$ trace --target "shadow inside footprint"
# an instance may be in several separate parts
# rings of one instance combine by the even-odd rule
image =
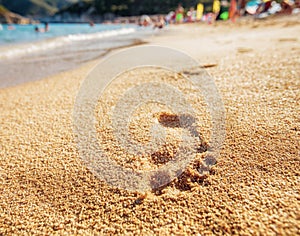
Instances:
[[[207,151],[209,146],[208,145],[203,139],[200,133],[197,131],[196,126],[196,119],[192,116],[188,114],[185,114],[179,115],[163,112],[159,114],[157,118],[159,123],[165,127],[172,128],[182,128],[187,129],[190,133],[190,135],[199,139],[199,145],[196,149],[197,154],[198,153],[203,153]],[[177,149],[176,145],[171,144],[167,147],[161,149],[156,152],[152,153],[151,156],[152,161],[155,165],[164,164],[168,162],[173,159],[176,155],[178,150]]]
[[[178,115],[174,114],[167,113],[163,112],[164,113],[160,113],[158,117],[158,120],[160,124],[166,127],[173,128],[179,128],[180,126],[180,117]]]
[[[181,191],[187,191],[191,189],[194,183],[203,184],[207,176],[206,173],[211,171],[203,166],[201,161],[197,160],[197,161],[194,160],[191,164],[192,166],[179,173],[177,178],[170,183],[171,179],[168,173],[163,171],[160,171],[151,177],[151,185],[153,192],[157,195],[163,194],[163,189],[167,186],[173,186]],[[169,128],[180,128],[187,129],[192,137],[197,139],[196,153],[203,153],[208,150],[209,146],[203,139],[201,135],[197,130],[196,118],[191,115],[187,114],[178,115],[164,112],[158,114],[157,118],[159,123],[163,126]],[[152,162],[156,165],[166,164],[168,162],[175,159],[179,148],[174,144],[169,144],[161,149],[151,154],[151,158]],[[214,159],[209,159],[210,163],[204,163],[207,164],[213,164]]]
[[[165,148],[161,150],[155,152],[151,154],[151,159],[152,161],[155,165],[164,164],[168,162],[174,158],[177,152],[177,151],[176,147],[172,145],[171,147]]]
[[[158,118],[158,122],[165,127],[172,128],[183,128],[188,130],[192,136],[197,137],[201,140],[201,144],[203,140],[201,134],[197,131],[196,126],[196,120],[192,115],[188,114],[183,114],[179,115],[163,112],[159,114]]]

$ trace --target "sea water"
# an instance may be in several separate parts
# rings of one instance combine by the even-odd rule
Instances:
[[[45,32],[35,32],[35,28],[44,29],[44,24],[38,25],[2,25],[0,32],[0,88],[3,87],[13,86],[22,83],[36,80],[64,71],[74,68],[85,62],[99,58],[105,54],[109,50],[127,45],[131,45],[140,40],[147,35],[152,33],[152,29],[143,29],[135,25],[115,24],[96,24],[92,27],[88,24],[49,24],[49,31]]]

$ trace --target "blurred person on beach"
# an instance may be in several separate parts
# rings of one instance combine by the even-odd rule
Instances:
[[[196,12],[194,8],[195,7],[191,7],[187,13],[187,22],[191,23],[196,21]]]
[[[145,27],[149,26],[153,23],[152,22],[151,18],[147,15],[142,15],[139,22],[139,25]]]
[[[291,14],[293,10],[293,5],[295,5],[295,1],[291,0],[283,0],[281,3],[281,9],[282,7],[281,13],[286,14]]]
[[[170,24],[174,23],[175,19],[175,15],[176,15],[174,11],[172,11],[168,13],[165,17],[166,24]]]
[[[274,14],[281,11],[282,9],[281,5],[280,4],[275,2],[275,1],[268,0],[264,0],[260,2],[259,2],[257,6],[257,8],[255,14],[253,14],[255,18],[264,18]]]
[[[168,14],[168,16],[167,14],[165,18],[166,20],[167,25],[168,24],[172,24],[176,23],[176,12],[172,11],[171,10]]]
[[[229,14],[229,19],[233,22],[235,22],[237,15],[238,15],[237,2],[236,0],[232,0],[230,1]]]
[[[166,23],[163,16],[159,16],[158,19],[159,20],[155,23],[153,28],[156,29],[154,28],[162,29],[165,25]]]
[[[94,27],[94,25],[95,25],[93,21],[91,21],[93,20],[89,21],[89,25],[90,27]]]
[[[221,0],[220,5],[220,10],[217,17],[215,18],[218,20],[228,20],[229,16],[229,8],[230,6],[228,1],[226,0]]]
[[[241,16],[245,15],[246,11],[245,9],[246,5],[246,2],[248,1],[244,0],[238,0],[237,9],[238,7],[237,12],[238,10],[238,15]]]
[[[15,30],[15,27],[12,25],[8,25],[7,28],[9,30]]]
[[[181,3],[179,3],[177,8],[175,12],[176,14],[176,21],[177,25],[179,23],[183,23],[184,17],[184,8],[183,8]]]
[[[41,29],[37,26],[35,28],[35,32],[40,33],[44,33],[49,31],[49,23],[45,22],[47,23],[44,23],[44,27],[45,28]]]
[[[47,32],[49,31],[49,23],[47,21],[44,26],[44,31]]]
[[[210,13],[212,12],[206,14],[206,20],[208,24],[213,24],[215,21],[215,17],[214,13]]]

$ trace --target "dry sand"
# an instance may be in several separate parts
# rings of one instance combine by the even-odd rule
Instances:
[[[226,109],[226,139],[218,162],[206,178],[199,178],[196,169],[190,168],[178,179],[158,191],[149,192],[145,195],[114,188],[94,177],[81,162],[72,131],[72,109],[81,82],[96,62],[91,62],[80,68],[39,81],[0,90],[0,105],[1,109],[0,122],[0,234],[142,234],[194,234],[209,235],[213,234],[266,235],[297,235],[300,231],[300,115],[300,33],[299,16],[269,19],[265,21],[243,21],[234,25],[229,23],[210,26],[197,24],[173,27],[160,36],[149,39],[152,43],[169,46],[188,52],[204,65],[217,65],[206,69],[214,76]]]

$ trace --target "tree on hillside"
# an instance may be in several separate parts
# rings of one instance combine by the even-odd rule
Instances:
[[[179,3],[182,3],[183,6],[187,8],[196,6],[200,1],[198,0],[94,0],[94,4],[96,9],[99,14],[110,12],[120,15],[126,16],[130,15],[153,14],[167,13],[171,10],[175,10]]]

